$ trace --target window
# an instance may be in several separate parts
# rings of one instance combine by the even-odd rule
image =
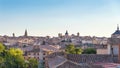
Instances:
[[[36,53],[33,54],[36,55]]]
[[[39,53],[36,54],[39,55]]]
[[[38,58],[39,60],[39,57]]]
[[[45,60],[45,57],[43,57],[43,60]]]
[[[43,55],[46,55],[44,52]]]
[[[28,54],[31,55],[31,53]]]

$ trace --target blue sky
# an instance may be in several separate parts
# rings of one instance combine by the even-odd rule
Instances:
[[[75,34],[79,31],[82,36],[98,36],[102,37],[103,36],[110,37],[110,36],[116,29],[117,24],[120,24],[120,4],[119,6],[120,0],[0,0],[0,25],[1,23],[0,30],[0,35],[7,35],[11,36],[13,32],[17,36],[23,35],[26,28],[28,31],[29,35],[40,36],[44,36],[48,35],[53,36],[57,36],[58,33],[62,33],[64,34],[66,30],[68,30],[70,34]]]

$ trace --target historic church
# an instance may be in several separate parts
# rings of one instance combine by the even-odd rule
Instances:
[[[119,25],[117,25],[117,30],[110,36],[113,38],[120,38],[120,34]]]

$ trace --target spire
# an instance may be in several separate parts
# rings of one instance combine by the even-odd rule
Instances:
[[[68,35],[68,32],[67,29],[65,35]]]
[[[27,31],[27,30],[26,28],[24,36],[27,37],[28,36]]]
[[[77,35],[79,38],[80,33],[78,31]]]
[[[13,37],[15,37],[15,34],[13,32]]]
[[[117,30],[119,30],[119,24],[117,24]]]

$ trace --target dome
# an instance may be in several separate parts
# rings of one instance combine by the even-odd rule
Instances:
[[[120,34],[120,30],[116,30],[112,35]]]
[[[119,34],[120,35],[119,25],[118,27],[117,25],[117,30],[111,35],[118,35]]]

